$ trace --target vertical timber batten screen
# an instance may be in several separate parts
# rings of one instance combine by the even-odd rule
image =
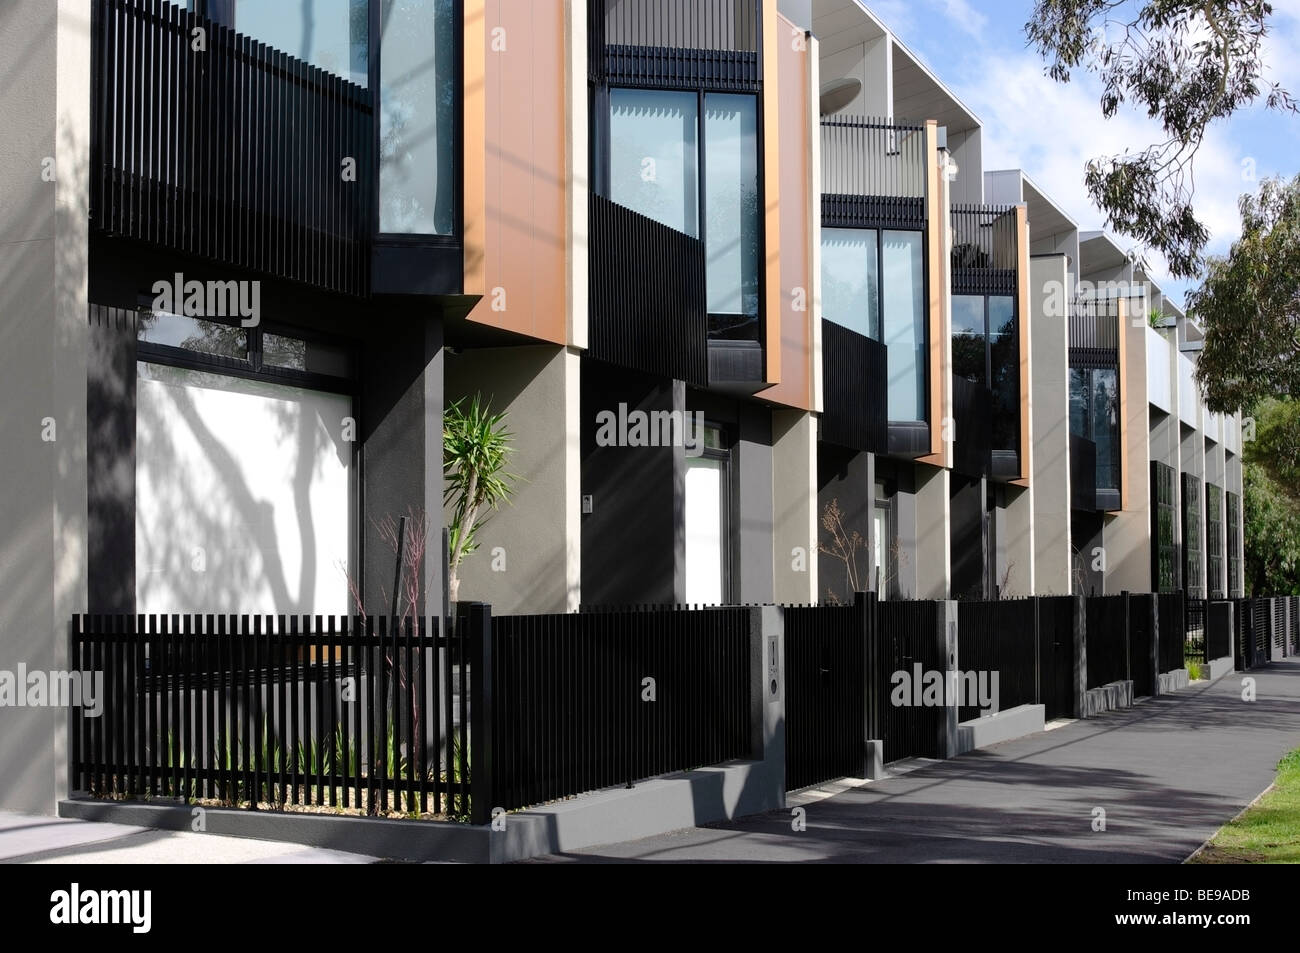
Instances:
[[[97,71],[92,81],[91,219],[100,231],[357,297],[369,294],[373,103],[370,91],[163,0],[94,0],[91,35]],[[195,52],[190,38],[197,27],[204,30],[206,49]],[[344,160],[355,160],[355,176],[344,178]]]
[[[590,357],[679,380],[702,387],[708,384],[707,316],[704,243],[592,192],[590,199],[590,249],[589,286]]]
[[[835,114],[821,119],[822,195],[914,199],[924,199],[926,176],[925,129],[923,124],[894,121],[872,117]]]
[[[205,615],[76,616],[69,627],[71,669],[104,674],[103,710],[96,718],[82,707],[70,711],[70,788],[97,797],[157,797],[214,800],[223,805],[283,809],[287,806],[329,806],[374,816],[413,812],[455,815],[470,814],[467,719],[456,716],[451,702],[468,682],[468,660],[476,654],[468,626],[449,637],[440,636],[438,620],[376,617]],[[440,652],[454,660],[439,671]]]
[[[877,665],[877,604],[874,594],[861,593],[852,605],[784,606],[786,697],[786,790],[792,791],[831,779],[863,776],[864,740],[879,738]]]
[[[659,775],[751,756],[750,655],[755,610],[739,607],[689,609],[651,607],[566,614],[492,617],[493,692],[493,806],[514,809]]]

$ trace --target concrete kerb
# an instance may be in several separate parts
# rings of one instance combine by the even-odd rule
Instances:
[[[409,862],[501,863],[635,839],[769,811],[785,805],[771,800],[773,766],[762,762],[738,761],[641,782],[630,788],[618,787],[570,798],[545,807],[505,814],[497,827],[444,821],[351,817],[327,814],[257,811],[234,808],[202,808],[203,833],[287,842]],[[170,800],[143,802],[71,798],[59,802],[59,816],[169,831],[194,831],[195,807]]]
[[[1027,704],[962,722],[958,726],[958,755],[978,749],[987,747],[1046,730],[1045,706],[1041,704]]]

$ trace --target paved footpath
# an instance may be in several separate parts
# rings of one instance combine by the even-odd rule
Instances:
[[[204,833],[172,832],[125,825],[0,812],[0,863],[95,864],[171,864],[175,863],[274,864],[374,863],[374,858],[333,850],[305,847],[301,845]]]
[[[1063,726],[951,760],[922,762],[912,771],[805,805],[807,830],[794,833],[789,811],[541,859],[545,862],[838,862],[1179,863],[1271,784],[1279,757],[1300,745],[1300,661],[1292,659],[1255,672],[1257,701],[1243,703],[1241,673],[1143,702],[1129,710]],[[1105,810],[1105,831],[1092,830],[1095,808]]]

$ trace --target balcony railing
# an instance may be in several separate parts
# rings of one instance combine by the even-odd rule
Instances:
[[[824,411],[821,420],[821,437],[824,441],[857,450],[884,452],[887,448],[887,387],[888,383],[887,350],[883,344],[828,320],[822,321],[822,343]]]
[[[589,356],[621,365],[702,386],[709,384],[704,243],[592,192],[590,203],[589,313],[590,320]]]
[[[742,52],[757,52],[759,43],[760,5],[756,0],[592,0],[592,6],[603,10],[604,41],[608,44],[619,45],[727,50]]]
[[[890,220],[879,224],[919,227],[924,226],[924,203],[926,180],[925,130],[923,124],[839,114],[821,120],[821,154],[823,209],[845,220],[825,223],[848,226],[876,224],[872,219],[883,218]],[[855,214],[862,222],[848,221]]]
[[[1077,297],[1069,303],[1069,361],[1071,367],[1118,367],[1119,303],[1111,298]]]
[[[954,203],[951,207],[953,292],[958,293],[1015,294],[1017,289],[1017,274],[1019,263],[1018,230],[1014,205],[989,205]]]
[[[758,0],[593,0],[588,5],[588,42],[589,78],[593,81],[624,85],[692,88],[704,87],[716,90],[757,91],[761,79],[760,30],[761,15]]]
[[[91,217],[98,230],[226,264],[354,295],[368,293],[374,105],[369,91],[162,0],[96,0],[93,9],[93,36]],[[206,49],[193,49],[194,30],[202,28]]]

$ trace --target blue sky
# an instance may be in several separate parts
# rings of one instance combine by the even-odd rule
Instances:
[[[1164,138],[1158,126],[1136,111],[1124,111],[1109,122],[1101,118],[1098,83],[1081,73],[1068,85],[1056,84],[1044,74],[1042,59],[1026,46],[1023,27],[1033,10],[1032,0],[866,0],[867,5],[983,122],[984,169],[1022,168],[1086,230],[1101,227],[1103,217],[1091,204],[1082,185],[1083,167],[1090,157],[1143,148]],[[1300,117],[1268,111],[1261,106],[1214,126],[1196,160],[1195,208],[1212,233],[1210,252],[1225,252],[1239,232],[1238,195],[1255,189],[1259,178],[1300,173]],[[1269,76],[1300,99],[1300,0],[1274,0],[1274,23],[1265,56]],[[1158,257],[1151,256],[1154,273],[1167,293],[1180,303],[1189,283],[1170,281]],[[1122,248],[1135,243],[1120,235]],[[1253,181],[1245,172],[1253,167]]]

